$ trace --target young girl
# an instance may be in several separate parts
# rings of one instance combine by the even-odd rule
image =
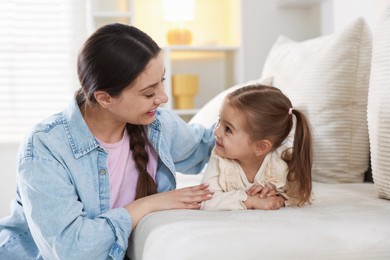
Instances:
[[[312,188],[311,181],[312,153],[310,129],[306,118],[303,113],[294,108],[288,98],[277,88],[264,85],[251,85],[239,89],[227,95],[221,107],[219,121],[214,131],[217,140],[203,178],[202,183],[208,183],[215,192],[211,200],[202,203],[202,209],[211,210],[261,209],[277,209],[286,205],[302,205],[309,202]],[[295,131],[293,145],[287,138],[293,127],[293,120],[295,116]]]

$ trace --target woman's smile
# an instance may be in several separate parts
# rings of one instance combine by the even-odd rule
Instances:
[[[157,109],[158,108],[155,108],[151,110],[146,113],[148,116],[155,116]]]

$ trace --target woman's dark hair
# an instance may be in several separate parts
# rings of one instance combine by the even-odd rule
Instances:
[[[259,85],[252,85],[241,88],[227,95],[227,100],[231,106],[245,114],[246,122],[246,130],[252,141],[266,139],[272,142],[272,150],[278,148],[288,136],[293,127],[293,114],[296,119],[293,147],[285,151],[282,155],[288,166],[288,180],[297,184],[297,194],[291,194],[299,199],[299,205],[303,204],[310,201],[312,186],[311,176],[312,162],[312,141],[310,128],[307,120],[304,114],[292,106],[291,102],[279,89],[275,87],[258,84]]]
[[[119,96],[125,87],[129,87],[132,83],[144,70],[147,64],[160,53],[161,50],[154,40],[145,33],[135,27],[117,23],[103,26],[90,36],[85,43],[79,53],[77,65],[78,67],[78,75],[81,87],[76,93],[76,99],[80,107],[87,105],[95,105],[96,101],[94,95],[95,91],[104,91],[113,97]],[[126,129],[131,139],[130,148],[133,152],[133,157],[139,174],[136,192],[136,199],[152,194],[157,193],[157,187],[153,179],[147,171],[148,158],[148,154],[146,150],[147,140],[144,126],[127,124]]]

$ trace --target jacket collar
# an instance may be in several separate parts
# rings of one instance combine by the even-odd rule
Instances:
[[[81,112],[77,103],[75,99],[74,99],[63,112],[63,120],[65,124],[65,129],[69,143],[75,158],[77,159],[95,149],[100,146],[98,142],[95,138],[90,131],[83,118]]]
[[[65,124],[65,128],[67,135],[68,140],[75,158],[79,158],[93,150],[101,146],[96,139],[90,131],[83,118],[79,107],[76,100],[74,99],[63,112],[63,120]],[[155,121],[151,123],[148,127],[148,134],[149,140],[153,142],[158,140],[150,134],[150,129],[153,133],[153,131],[161,132],[161,124],[159,118],[161,112],[157,110],[157,115]],[[157,144],[153,145],[156,147]]]

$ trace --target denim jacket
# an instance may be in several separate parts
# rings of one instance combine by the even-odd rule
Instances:
[[[18,153],[18,171],[16,197],[11,204],[11,215],[0,220],[0,259],[123,259],[132,229],[131,217],[124,208],[109,209],[110,189],[107,165],[107,152],[102,148],[89,130],[75,100],[62,112],[54,115],[36,126],[21,146]],[[156,180],[159,192],[176,189],[175,171],[193,174],[199,173],[207,162],[215,142],[212,129],[205,129],[198,125],[189,125],[168,110],[160,109],[154,122],[147,127],[147,135],[159,158],[157,168]]]

